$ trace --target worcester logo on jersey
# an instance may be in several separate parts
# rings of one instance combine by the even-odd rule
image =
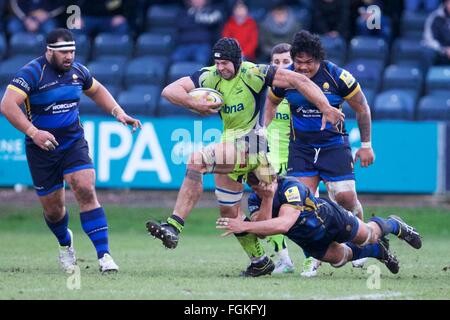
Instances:
[[[284,192],[285,196],[288,202],[301,202],[301,198],[299,190],[297,186],[293,186],[295,187],[291,187]]]

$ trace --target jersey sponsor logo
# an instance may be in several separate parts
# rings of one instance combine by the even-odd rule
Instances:
[[[230,106],[226,105],[222,107],[221,112],[226,113],[233,113],[238,112],[244,110],[244,105],[242,103],[238,103],[240,104]]]
[[[322,114],[320,111],[320,110],[314,108],[314,109],[304,106],[302,106],[296,109],[296,111],[297,113],[301,113],[303,118],[317,118],[322,116]]]
[[[355,79],[348,71],[345,70],[344,69],[339,78],[345,83],[348,88],[351,88],[353,84],[354,84],[356,80]]]
[[[51,82],[44,85],[40,87],[39,86],[39,90],[41,90],[54,85],[58,84],[58,80]]]
[[[259,210],[259,206],[255,206],[257,205],[253,206],[249,206],[248,208],[250,213],[251,212],[252,213],[258,210]]]
[[[26,80],[21,77],[17,77],[19,78],[15,78],[11,81],[14,83],[18,85],[27,91],[30,91],[30,87]]]
[[[301,200],[300,192],[297,186],[293,186],[295,187],[291,187],[285,191],[285,195],[288,202],[300,202]]]
[[[277,112],[276,115],[276,119],[279,120],[290,120],[289,114],[283,113],[281,113]]]
[[[68,111],[77,105],[77,102],[73,102],[71,103],[58,104],[54,103],[44,108],[44,111],[48,112],[51,108],[52,110],[52,114],[56,114],[68,112]]]

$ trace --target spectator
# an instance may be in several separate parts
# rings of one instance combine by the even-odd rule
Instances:
[[[98,33],[104,32],[120,34],[127,34],[129,30],[129,25],[127,19],[126,9],[131,7],[135,4],[129,0],[98,0],[94,1],[90,0],[79,0],[77,4],[82,8],[81,23],[81,31],[82,31],[90,36],[94,36]]]
[[[188,8],[180,14],[177,20],[177,27],[179,31],[179,43],[172,56],[173,61],[194,61],[205,65],[209,63],[211,51],[211,44],[215,39],[215,30],[222,21],[222,13],[218,10],[213,8],[208,5],[207,0],[187,0]]]
[[[297,22],[296,18],[291,8],[286,5],[282,2],[277,2],[272,8],[261,24],[260,29],[260,48],[262,56],[261,59],[266,61],[270,59],[272,48],[276,45],[283,42],[290,43],[294,34],[300,30],[301,26],[299,22]]]
[[[314,2],[312,11],[313,19],[313,25],[312,27],[315,33],[332,37],[336,37],[340,36],[347,39],[349,36],[349,20],[350,8],[348,0],[320,0]]]
[[[450,64],[450,0],[443,0],[443,3],[437,10],[433,11],[427,19],[425,24],[424,35],[424,44],[433,51],[437,55],[437,64]]]
[[[244,1],[238,0],[235,4],[233,8],[233,14],[226,23],[223,30],[222,37],[235,38],[239,42],[242,49],[243,57],[246,60],[254,61],[256,57],[255,58],[255,53],[258,43],[258,31],[256,21],[248,15],[248,8]]]
[[[57,27],[57,24],[54,18],[63,12],[64,8],[59,1],[39,0],[9,0],[9,4],[13,14],[13,16],[8,20],[7,31],[11,34],[22,32],[43,33],[47,34]]]
[[[416,12],[423,11],[430,12],[434,10],[439,6],[440,0],[404,0],[404,5],[405,11],[410,12]]]
[[[357,35],[365,36],[369,36],[382,37],[389,42],[391,38],[392,34],[392,30],[391,21],[389,17],[382,13],[383,5],[382,1],[376,0],[361,0],[360,5],[358,9],[358,17],[356,23],[357,31]],[[370,19],[377,19],[373,15],[378,13],[367,9],[372,6],[379,6],[381,15],[380,20],[380,28],[370,28],[371,24],[367,22]]]

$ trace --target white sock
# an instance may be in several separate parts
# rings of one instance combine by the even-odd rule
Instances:
[[[291,263],[291,260],[289,256],[288,250],[289,249],[286,248],[282,249],[282,250],[278,252],[278,255],[279,259],[285,262]]]

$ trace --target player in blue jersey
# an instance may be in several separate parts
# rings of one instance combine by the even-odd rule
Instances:
[[[399,263],[397,258],[390,253],[388,240],[385,236],[392,233],[416,249],[422,248],[422,241],[419,233],[396,216],[391,216],[386,219],[374,216],[367,224],[345,209],[334,202],[325,199],[315,198],[308,187],[293,177],[280,177],[270,185],[262,184],[252,171],[248,176],[247,181],[254,191],[248,198],[248,207],[251,214],[251,221],[245,221],[240,218],[218,218],[216,228],[228,230],[225,235],[232,233],[243,232],[255,233],[259,236],[265,236],[282,233],[302,248],[309,255],[315,258],[328,263],[335,267],[340,267],[351,261],[367,257],[375,258],[383,262],[392,273],[399,273]]]
[[[291,56],[294,62],[288,69],[305,75],[321,88],[331,106],[342,110],[342,104],[346,101],[355,112],[361,139],[361,148],[356,152],[355,159],[353,159],[344,122],[337,126],[327,124],[325,129],[321,130],[322,113],[301,94],[297,91],[289,89],[274,88],[270,91],[266,100],[266,108],[275,108],[284,98],[289,102],[292,116],[291,135],[289,147],[288,175],[296,177],[312,190],[316,190],[320,181],[324,180],[330,198],[363,220],[363,209],[357,197],[355,184],[354,163],[359,159],[362,167],[366,167],[372,164],[374,160],[374,154],[371,144],[371,113],[362,89],[354,77],[347,71],[324,59],[325,53],[319,38],[306,31],[300,31],[294,37],[291,50]],[[356,266],[362,266],[364,260],[354,264]]]
[[[114,116],[117,120],[125,125],[132,125],[134,131],[142,126],[140,121],[128,116],[104,87],[93,78],[86,67],[74,61],[75,53],[75,43],[72,33],[65,29],[56,29],[47,35],[47,48],[45,55],[33,60],[19,70],[8,86],[1,103],[1,111],[14,127],[26,134],[26,154],[35,190],[43,207],[45,221],[58,240],[60,246],[59,259],[61,267],[67,272],[73,272],[76,260],[73,244],[73,234],[68,227],[69,214],[65,206],[65,198],[64,181],[69,184],[75,195],[81,211],[80,218],[83,229],[89,237],[96,249],[101,272],[117,271],[118,267],[110,255],[108,241],[108,226],[104,210],[98,202],[95,190],[95,173],[93,163],[88,153],[88,145],[84,137],[84,132],[79,119],[79,104],[81,93],[86,94],[104,110]],[[26,115],[19,108],[25,103]]]

